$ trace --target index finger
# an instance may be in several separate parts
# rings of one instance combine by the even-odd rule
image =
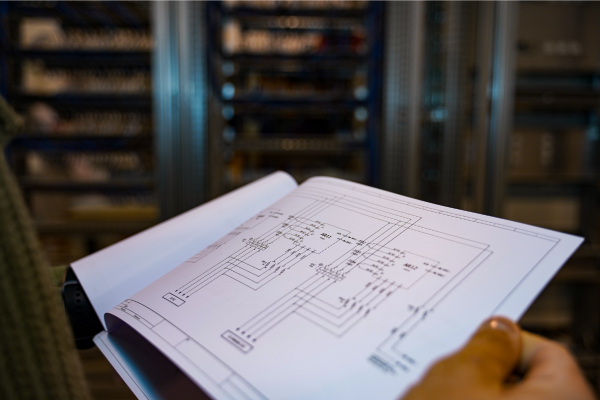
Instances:
[[[519,365],[520,371],[528,374],[530,378],[541,376],[548,374],[571,372],[580,373],[578,366],[570,352],[563,346],[558,343],[537,335],[522,330],[521,335],[521,341],[522,347]]]
[[[594,400],[595,398],[589,385],[585,379],[573,357],[565,347],[555,342],[527,332],[521,332],[521,356],[519,366],[521,372],[526,374],[524,379],[509,390],[510,394],[517,398],[541,398]]]

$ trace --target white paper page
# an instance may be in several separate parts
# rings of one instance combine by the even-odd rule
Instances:
[[[210,398],[158,350],[142,338],[131,328],[124,324],[109,335],[105,330],[94,337],[94,342],[139,400],[162,400],[183,399],[206,400]]]
[[[157,279],[183,262],[194,254],[210,245],[268,205],[292,191],[298,184],[285,172],[277,172],[171,219],[75,262],[71,265],[93,306],[97,314],[102,317],[104,313]]]
[[[313,178],[236,229],[226,243],[209,254],[203,251],[106,314],[109,327],[120,320],[130,324],[216,399],[366,399],[396,399],[416,380],[434,360],[460,347],[483,320],[498,309],[517,319],[538,292],[580,244],[582,238],[517,223],[429,204],[334,178]]]

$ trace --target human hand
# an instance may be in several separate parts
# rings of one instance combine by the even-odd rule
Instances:
[[[504,317],[493,317],[482,324],[479,329],[465,346],[456,353],[436,363],[427,373],[424,378],[405,395],[402,400],[484,400],[594,400],[595,396],[568,350],[559,344],[544,338],[521,330],[515,323]],[[516,379],[516,374],[522,376],[521,380]]]

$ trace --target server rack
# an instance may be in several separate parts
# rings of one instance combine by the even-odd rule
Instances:
[[[377,185],[379,174],[379,113],[380,109],[383,5],[376,2],[349,1],[335,2],[159,2],[153,3],[153,24],[156,30],[157,46],[154,56],[156,131],[161,218],[167,218],[278,169],[286,170],[301,182],[311,175],[326,174]]]
[[[452,2],[388,2],[386,7],[383,108],[381,142],[381,176],[383,188],[398,193],[436,203],[454,207],[464,207],[463,200],[468,187],[464,175],[464,159],[467,155],[465,144],[471,134],[469,122],[472,114],[472,90],[473,84],[469,78],[474,68],[476,15],[476,3]]]
[[[0,89],[7,100],[27,121],[24,130],[9,143],[7,150],[8,159],[21,187],[50,265],[67,264],[101,248],[153,225],[158,220],[157,215],[154,172],[151,69],[152,37],[150,29],[149,6],[147,2],[58,2],[1,1],[0,6],[1,45],[0,60]],[[97,349],[79,352],[93,398],[130,399],[136,398]]]
[[[2,2],[2,93],[16,110],[26,117],[27,124],[23,132],[10,143],[8,151],[9,159],[22,189],[45,248],[53,264],[68,263],[115,241],[151,226],[156,220],[156,209],[151,108],[151,38],[148,2],[21,2]]]
[[[381,83],[382,4],[375,2],[231,2],[210,2],[207,7],[210,40],[207,45],[209,81],[212,108],[209,135],[211,196],[230,190],[276,170],[286,170],[300,182],[311,176],[324,174],[373,185],[379,185],[379,118]]]
[[[521,320],[522,327],[563,342],[573,351],[591,383],[599,390],[600,355],[600,317],[598,232],[600,227],[598,219],[598,102],[597,76],[600,47],[595,19],[600,11],[598,3],[560,4],[556,3],[506,2],[488,3],[471,4],[477,41],[462,44],[473,53],[459,69],[466,69],[471,78],[458,91],[471,95],[473,100],[455,103],[454,114],[467,113],[465,134],[461,139],[466,146],[461,150],[444,144],[440,153],[448,152],[465,164],[455,181],[461,208],[581,235],[586,239],[584,245],[562,269]],[[435,76],[434,71],[449,71],[448,58],[425,55],[425,75]],[[423,119],[420,136],[422,149],[439,144],[439,139],[427,133],[427,120]],[[431,2],[427,8],[432,12],[443,12],[448,25],[452,25],[453,12],[448,4]],[[451,30],[428,27],[424,35],[438,35],[440,41],[451,41]],[[439,200],[430,196],[429,201],[444,203],[445,196],[441,190]],[[432,160],[443,166],[443,157]],[[420,165],[424,169],[428,162],[423,158]],[[464,3],[456,3],[454,7],[465,7]],[[427,192],[421,191],[420,196],[425,199]],[[429,90],[425,79],[424,94]]]
[[[598,135],[600,94],[598,83],[600,44],[597,39],[600,31],[595,21],[600,17],[600,6],[597,2],[581,3],[523,2],[519,4],[519,22],[513,44],[516,50],[515,65],[514,126],[507,152],[504,211],[506,217],[579,235],[586,239],[583,245],[557,275],[523,319],[524,326],[565,342],[575,353],[585,373],[598,391],[600,387],[600,276],[600,249],[599,245],[600,223],[598,214],[600,165],[598,159],[600,144]],[[523,151],[525,147],[532,149],[527,155]]]
[[[572,349],[591,383],[599,390],[600,297],[597,292],[600,279],[598,243],[599,222],[598,217],[598,63],[600,48],[596,21],[600,8],[599,3],[465,2],[391,2],[386,4],[382,148],[384,166],[381,171],[383,188],[402,194],[471,211],[507,218],[584,236],[586,240],[583,246],[563,268],[521,320],[524,328],[561,341]]]

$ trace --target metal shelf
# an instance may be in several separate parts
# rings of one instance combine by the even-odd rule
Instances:
[[[42,95],[20,94],[9,96],[9,99],[17,104],[17,109],[20,105],[38,102],[43,102],[58,107],[83,108],[123,109],[141,109],[150,110],[152,102],[150,94],[98,94],[86,93],[84,94],[66,94],[50,95],[46,96]]]
[[[113,2],[109,1],[89,2],[78,2],[78,3],[63,1],[55,2],[39,6],[35,3],[24,1],[18,1],[12,8],[16,17],[50,17],[58,19],[63,27],[82,27],[86,28],[93,27],[115,28],[117,27],[146,30],[150,28],[150,19],[148,13],[136,5],[135,2]]]
[[[360,19],[366,18],[368,12],[368,8],[360,9],[351,9],[329,8],[319,9],[301,8],[281,7],[267,8],[237,7],[233,8],[221,7],[222,12],[226,15],[234,17],[262,17],[285,16],[308,17],[337,18]]]
[[[597,71],[571,71],[567,70],[553,71],[537,71],[531,70],[518,72],[516,79],[516,88],[536,88],[548,90],[556,89],[557,90],[571,90],[581,88],[597,88],[600,83],[600,76]]]
[[[293,103],[273,102],[255,103],[249,102],[231,103],[223,102],[223,104],[228,104],[235,107],[235,115],[251,114],[272,115],[278,115],[283,112],[298,115],[302,114],[306,115],[309,114],[313,116],[321,116],[335,114],[352,114],[353,108],[341,103],[330,103],[326,102],[317,104],[311,103]]]
[[[526,186],[529,187],[567,187],[580,186],[595,185],[596,181],[593,176],[578,176],[568,177],[570,176],[561,177],[555,175],[551,177],[529,177],[509,178],[508,185],[514,187]]]
[[[600,96],[600,90],[590,87],[580,87],[546,86],[542,87],[530,86],[517,86],[515,92],[516,98],[536,95],[551,94],[560,97],[581,97],[583,98],[596,97]]]
[[[43,59],[49,67],[87,68],[92,67],[104,67],[117,68],[137,66],[149,67],[151,62],[151,53],[150,51],[88,50],[69,49],[55,50],[33,49],[11,49],[11,54],[16,60],[25,59]]]
[[[31,177],[20,177],[18,180],[22,189],[25,191],[31,190],[44,191],[58,191],[81,192],[97,191],[100,192],[130,192],[149,191],[155,189],[155,183],[153,178],[131,178],[127,179],[121,178],[103,182],[86,182],[76,181],[69,179],[43,179]]]
[[[582,195],[585,189],[594,187],[595,183],[591,181],[588,183],[577,182],[573,183],[560,183],[534,182],[523,184],[511,184],[507,185],[507,194],[510,196],[532,196],[536,197],[547,196],[578,196]]]
[[[518,113],[524,110],[594,110],[600,106],[600,91],[589,89],[562,91],[517,88],[515,95],[515,108]]]
[[[251,73],[257,73],[268,78],[275,77],[297,78],[304,79],[323,79],[339,81],[346,81],[352,79],[355,75],[356,70],[362,66],[365,62],[348,62],[331,60],[327,62],[305,61],[307,62],[285,62],[283,67],[276,62],[272,62],[261,60],[248,60],[237,64],[236,70],[233,74],[234,79],[238,77],[244,77]]]
[[[570,71],[534,71],[520,72],[516,77],[515,100],[515,106],[517,110],[532,108],[538,110],[592,110],[600,106],[600,75],[594,71]]]
[[[149,228],[156,224],[159,221],[95,221],[91,222],[67,221],[58,220],[56,221],[35,221],[35,225],[39,234],[86,234],[109,233],[133,234]]]
[[[574,127],[584,127],[589,125],[592,121],[592,117],[590,112],[562,112],[516,112],[514,118],[514,125],[517,127],[546,127],[552,129],[556,129]]]
[[[362,63],[366,61],[369,55],[368,53],[362,54],[336,53],[301,54],[294,55],[278,54],[237,53],[230,55],[221,53],[222,57],[233,62],[246,63],[259,61],[269,63],[291,62],[306,63],[319,63],[319,64],[331,62],[332,63],[351,63],[353,64]]]
[[[275,105],[279,107],[292,106],[314,105],[321,103],[341,105],[347,107],[357,107],[367,103],[369,99],[361,100],[357,100],[354,98],[335,94],[331,95],[297,96],[298,97],[273,96],[269,96],[258,94],[249,94],[245,95],[240,95],[230,99],[221,99],[225,103],[234,105],[243,104],[266,104]]]
[[[50,135],[38,136],[20,136],[13,139],[10,144],[13,149],[21,149],[51,151],[63,151],[67,152],[76,151],[123,150],[141,149],[150,148],[153,144],[152,136],[148,132],[140,134],[124,136],[125,135],[104,136],[82,135],[48,136]]]
[[[363,141],[338,139],[293,138],[274,138],[270,139],[239,139],[230,144],[234,149],[240,151],[276,152],[291,153],[335,153],[356,150],[366,150],[367,143]]]

